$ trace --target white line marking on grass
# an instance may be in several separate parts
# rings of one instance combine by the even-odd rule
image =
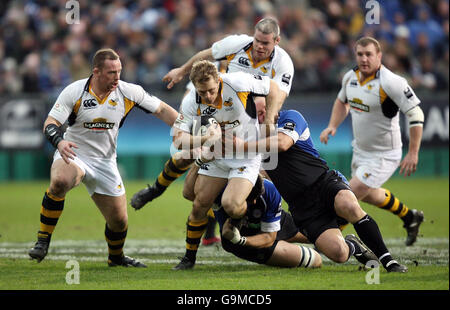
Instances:
[[[449,265],[449,238],[420,238],[414,246],[406,247],[402,238],[385,239],[386,245],[395,258],[405,264],[434,265]],[[179,259],[166,258],[169,256],[176,257],[184,255],[185,249],[185,241],[168,239],[136,240],[130,239],[126,241],[124,250],[127,255],[133,256],[137,255],[142,262],[150,264],[177,264]],[[106,262],[107,248],[106,242],[102,240],[54,240],[51,244],[46,260],[60,260],[65,261],[73,259],[81,261]],[[251,265],[255,263],[239,259],[224,251],[221,247],[213,246],[199,246],[197,265]],[[0,246],[0,258],[23,259],[29,259],[27,252],[33,246],[34,242],[2,242]],[[328,259],[322,255],[323,260],[325,264],[334,264]],[[347,264],[359,264],[352,257]]]

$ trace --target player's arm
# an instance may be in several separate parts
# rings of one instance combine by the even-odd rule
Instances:
[[[184,64],[180,67],[173,69],[166,74],[162,79],[164,82],[168,82],[167,88],[170,89],[177,83],[183,79],[185,75],[188,75],[193,65],[196,61],[203,60],[214,60],[212,53],[212,49],[208,48],[199,52],[193,56]]]
[[[178,116],[178,112],[173,108],[162,100],[159,106],[153,114],[159,119],[165,122],[167,125],[172,126],[177,118]]]
[[[238,138],[234,137],[234,143],[237,149],[243,150],[245,154],[246,153],[254,151],[261,153],[282,152],[287,151],[295,143],[293,139],[287,135],[279,131],[276,135],[269,136],[264,139],[260,139],[256,141],[246,141],[238,140]]]
[[[64,140],[63,136],[63,132],[61,129],[62,124],[54,118],[49,115],[44,123],[43,132],[48,141],[57,149],[61,155],[62,159],[68,164],[70,163],[69,159],[73,159],[76,155],[72,148],[77,148],[76,144],[72,142]]]
[[[222,231],[222,236],[227,239],[234,244],[239,244],[237,245],[252,247],[257,248],[261,248],[270,247],[276,239],[277,232],[263,232],[259,234],[252,236],[242,236],[237,228],[230,223],[230,219],[227,219],[223,226]]]
[[[276,124],[276,117],[283,103],[287,96],[285,92],[280,90],[277,83],[270,79],[270,88],[269,93],[266,98],[266,116],[264,122],[266,124]]]
[[[349,112],[350,108],[349,104],[341,101],[338,97],[333,106],[328,126],[321,132],[320,137],[320,141],[325,144],[327,144],[330,135],[334,136],[337,130],[337,129],[347,116]]]
[[[207,131],[205,135],[201,136],[194,136],[187,132],[177,128],[173,126],[173,142],[176,147],[181,150],[191,150],[203,146],[212,146],[222,138],[222,132],[219,124],[214,124],[209,126]]]
[[[408,152],[400,164],[400,168],[399,173],[404,175],[409,176],[416,171],[418,162],[418,156],[420,148],[423,130],[424,116],[423,112],[419,106],[415,106],[415,107],[406,113],[405,114],[408,120],[409,128],[409,147]]]

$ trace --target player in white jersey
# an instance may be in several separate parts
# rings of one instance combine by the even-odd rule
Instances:
[[[353,139],[352,177],[350,185],[357,198],[365,202],[390,211],[401,218],[407,231],[406,245],[411,245],[416,241],[420,225],[424,220],[423,211],[411,210],[382,185],[392,176],[396,169],[400,166],[400,173],[409,176],[416,171],[424,121],[424,115],[419,105],[420,101],[415,94],[405,79],[393,73],[381,63],[382,53],[378,41],[370,37],[364,37],[357,41],[355,45],[356,58],[358,66],[344,75],[341,89],[334,104],[328,127],[321,132],[320,141],[327,144],[330,133],[333,137],[338,127],[350,112],[352,117]],[[408,118],[410,142],[408,152],[402,161],[402,145],[399,121],[399,110]]]
[[[266,120],[273,119],[289,94],[294,73],[293,63],[289,55],[278,45],[280,41],[280,31],[278,23],[273,18],[264,18],[255,25],[254,36],[240,35],[231,35],[213,44],[211,48],[200,51],[179,68],[172,69],[162,80],[168,82],[168,89],[172,88],[174,84],[180,82],[190,71],[194,62],[202,59],[222,61],[220,71],[233,72],[241,71],[268,77],[276,82],[280,90],[274,104],[267,105],[267,115]],[[131,206],[136,209],[140,209],[148,202],[160,196],[170,184],[188,170],[193,161],[180,158],[174,155],[166,163],[164,169],[159,175],[154,184],[137,192],[132,198]]]
[[[124,82],[119,79],[122,68],[119,57],[116,52],[110,49],[101,49],[94,55],[92,75],[88,78],[74,82],[65,88],[58,97],[44,124],[44,134],[56,149],[51,169],[50,184],[43,198],[40,217],[40,228],[38,232],[38,240],[34,247],[29,251],[29,255],[40,262],[46,256],[52,234],[63,210],[65,196],[73,188],[83,182],[93,200],[106,220],[105,235],[108,247],[108,266],[125,266],[146,267],[141,263],[122,254],[128,227],[127,206],[124,187],[116,162],[116,151],[118,131],[131,109],[137,107],[156,116],[171,127],[179,113],[160,99],[148,94],[141,86]],[[68,120],[68,127],[64,134],[60,127]]]
[[[208,222],[207,213],[219,193],[225,188],[222,198],[222,206],[231,219],[233,224],[237,224],[246,212],[246,199],[252,189],[260,170],[261,156],[255,153],[246,158],[222,157],[217,148],[221,146],[222,130],[224,135],[232,134],[244,140],[255,139],[259,136],[259,126],[253,96],[266,96],[267,102],[272,102],[277,95],[278,87],[274,81],[266,77],[239,72],[224,74],[219,74],[215,65],[211,61],[204,60],[195,63],[191,71],[190,78],[196,89],[191,92],[183,99],[179,115],[174,125],[174,144],[180,148],[188,150],[206,146],[215,148],[215,157],[213,161],[205,163],[198,157],[195,163],[200,167],[199,174],[194,187],[194,196],[193,207],[187,221],[186,252],[180,263],[174,269],[188,269],[194,266],[199,243]],[[218,124],[212,125],[204,136],[195,136],[191,135],[195,120],[199,122],[202,116],[213,118]]]

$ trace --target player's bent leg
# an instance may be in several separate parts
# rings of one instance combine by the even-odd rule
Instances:
[[[356,197],[352,191],[343,189],[339,191],[335,197],[334,203],[334,207],[337,215],[350,222],[350,223],[354,223],[361,219],[362,217],[366,215],[366,211],[365,213],[360,206]]]
[[[247,179],[243,178],[230,178],[223,194],[221,203],[226,213],[233,219],[238,219],[242,218],[245,214],[247,207],[246,199],[253,188],[253,184]]]
[[[47,254],[51,238],[55,228],[64,208],[65,196],[68,191],[79,184],[84,176],[84,172],[74,163],[66,164],[61,158],[52,164],[51,173],[50,185],[43,198],[40,211],[40,227],[38,233],[38,239],[34,246],[29,251],[29,256],[39,262],[43,260]]]
[[[108,265],[111,267],[118,266],[122,266],[126,267],[130,266],[137,267],[146,267],[146,265],[134,259],[124,255],[123,247],[124,247],[128,229],[128,218],[126,206],[126,195],[116,196],[112,196],[95,193],[91,197],[103,215],[106,221],[105,228],[105,238],[108,248]]]
[[[349,246],[346,242],[338,228],[332,228],[326,230],[319,235],[315,242],[315,246],[320,252],[333,261],[337,263],[344,263],[348,260],[352,253],[351,254]]]
[[[266,264],[271,266],[288,267],[295,267],[314,268],[321,267],[322,263],[322,259],[320,255],[315,250],[311,248],[293,244],[280,240],[277,244],[272,255],[266,263]]]
[[[371,189],[370,187],[363,183],[355,176],[350,179],[349,184],[352,191],[358,200],[364,200],[365,197],[370,194]]]

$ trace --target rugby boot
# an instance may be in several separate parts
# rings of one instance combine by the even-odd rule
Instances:
[[[120,266],[127,267],[132,266],[130,267],[146,268],[147,266],[137,260],[127,256],[122,256],[120,260],[115,260],[111,259],[111,257],[108,258],[108,265],[109,267],[113,267]]]
[[[188,257],[184,256],[181,259],[180,263],[174,267],[173,266],[173,270],[186,270],[194,268],[195,264],[195,262],[192,262]]]
[[[132,207],[136,210],[140,209],[147,203],[160,196],[164,191],[164,190],[159,189],[157,186],[153,185],[147,185],[147,188],[145,188],[134,194],[132,198],[130,203]]]
[[[387,271],[388,272],[395,272],[404,273],[408,272],[408,268],[405,266],[400,264],[395,260],[391,260],[386,264],[385,268]]]
[[[202,245],[205,246],[210,246],[215,244],[219,244],[221,241],[221,239],[215,236],[208,238],[203,238],[202,241]]]
[[[345,237],[345,241],[346,240],[350,242],[356,247],[354,255],[353,255],[361,264],[366,265],[366,263],[372,260],[378,262],[378,259],[374,253],[360,240],[354,235],[350,234]]]
[[[418,234],[419,232],[419,228],[421,224],[424,220],[424,216],[423,211],[419,211],[415,209],[411,210],[413,214],[413,218],[410,223],[406,224],[406,222],[403,227],[406,229],[407,233],[406,243],[405,241],[406,246],[410,246],[414,244],[417,239]]]
[[[31,258],[32,259],[36,259],[38,263],[42,261],[45,257],[47,255],[51,236],[47,236],[49,237],[38,237],[38,241],[35,243],[34,247],[30,249],[28,253]]]

